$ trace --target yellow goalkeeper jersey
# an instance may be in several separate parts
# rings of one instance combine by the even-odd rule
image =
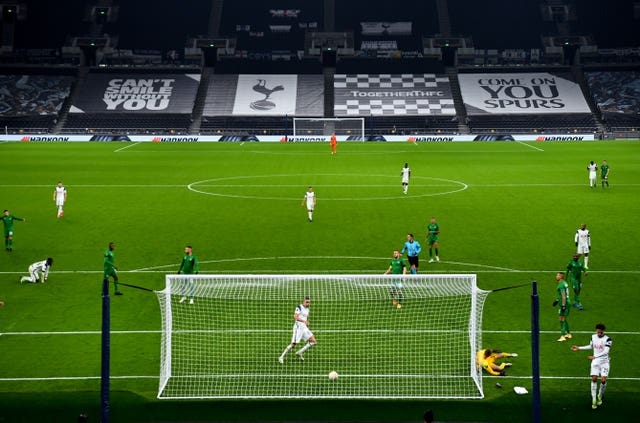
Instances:
[[[497,358],[497,354],[491,353],[489,357],[485,358],[485,349],[483,349],[478,351],[476,355],[477,365],[481,367],[489,373],[496,376],[500,376],[500,372],[496,371],[492,369],[492,364],[494,364]],[[500,365],[501,368],[504,368],[504,365]]]

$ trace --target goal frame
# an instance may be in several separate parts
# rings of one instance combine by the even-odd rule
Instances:
[[[333,118],[315,118],[293,117],[293,136],[315,136],[319,135],[328,136],[334,135],[339,136],[348,136],[361,137],[357,139],[362,139],[365,135],[365,117]],[[336,128],[338,122],[348,122],[353,123],[360,122],[357,126],[357,130],[360,133],[354,133],[354,128]],[[301,128],[300,123],[305,121],[315,123],[319,125],[322,124],[322,128],[310,129],[309,127],[305,128]],[[302,130],[307,131],[311,130],[313,133],[301,133]]]
[[[482,346],[482,311],[488,292],[477,287],[477,274],[434,274],[402,275],[405,283],[413,279],[414,282],[437,278],[450,279],[460,278],[469,281],[470,288],[471,307],[467,309],[468,319],[468,334],[463,343],[469,342],[470,354],[468,364],[468,378],[472,380],[476,390],[477,395],[428,395],[420,394],[410,395],[393,393],[381,395],[336,395],[260,394],[256,395],[246,394],[239,395],[229,394],[181,395],[162,395],[172,376],[173,336],[174,329],[178,332],[203,332],[202,328],[196,330],[173,328],[173,304],[182,294],[176,284],[172,285],[172,281],[203,280],[211,287],[216,280],[231,280],[233,284],[247,279],[272,281],[277,277],[283,285],[298,280],[329,281],[351,280],[355,279],[367,282],[376,281],[390,283],[398,275],[309,275],[299,274],[275,275],[271,274],[259,275],[178,275],[173,274],[165,276],[166,286],[163,291],[155,291],[158,296],[162,313],[162,325],[160,371],[158,399],[357,399],[371,400],[384,399],[483,399],[482,369],[476,364],[476,353]],[[426,380],[433,378],[461,378],[461,376],[425,373],[422,377]],[[207,298],[227,298],[212,296],[202,296],[196,291],[196,303]],[[443,329],[436,329],[433,333],[441,332]],[[438,296],[419,298],[434,298]],[[480,293],[482,298],[477,298]],[[351,300],[356,302],[357,298]],[[184,304],[187,307],[194,307]]]

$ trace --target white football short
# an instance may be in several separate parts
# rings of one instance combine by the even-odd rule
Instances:
[[[293,329],[292,342],[297,344],[301,341],[308,341],[312,336],[313,338],[313,333],[309,330],[307,326],[302,323],[300,324],[295,324]]]
[[[589,253],[589,249],[590,249],[588,245],[578,245],[577,252],[579,254],[584,254]]]
[[[608,377],[609,371],[609,362],[605,361],[593,360],[591,364],[591,368],[590,375],[601,376]]]

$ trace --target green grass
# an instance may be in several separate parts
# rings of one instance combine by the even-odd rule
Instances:
[[[15,223],[15,251],[0,253],[0,299],[7,301],[0,314],[0,422],[71,421],[82,412],[99,421],[100,334],[59,334],[54,332],[100,331],[102,256],[108,242],[113,240],[122,282],[160,290],[164,285],[164,271],[176,272],[185,244],[191,243],[201,262],[201,273],[267,273],[380,274],[386,269],[393,249],[401,247],[409,231],[422,243],[429,216],[436,216],[441,226],[440,264],[426,264],[428,252],[422,252],[421,273],[477,273],[479,286],[487,290],[539,280],[541,308],[542,421],[552,421],[558,414],[573,421],[624,421],[632,414],[640,389],[638,312],[635,301],[640,275],[637,259],[640,228],[634,223],[640,214],[640,143],[622,142],[524,143],[509,142],[420,144],[388,143],[342,143],[336,156],[331,156],[327,144],[291,144],[221,143],[177,144],[74,143],[58,144],[0,143],[0,206],[28,221]],[[161,319],[154,294],[124,287],[125,296],[112,298],[111,421],[418,421],[424,408],[433,408],[439,421],[531,421],[531,395],[515,396],[513,386],[530,387],[530,288],[522,288],[490,294],[484,307],[484,346],[519,352],[508,377],[500,379],[503,389],[495,389],[496,378],[484,378],[485,399],[464,401],[360,401],[338,400],[272,401],[157,401]],[[614,343],[610,380],[603,408],[590,410],[587,352],[571,352],[568,345],[555,342],[560,328],[551,303],[555,296],[555,271],[564,269],[574,251],[573,233],[584,221],[592,232],[593,248],[583,294],[584,311],[571,310],[570,322],[576,344],[586,344],[596,322],[605,322]],[[50,256],[56,260],[47,284],[21,285],[17,282],[30,263]],[[588,189],[586,164],[605,159],[611,164],[611,189]],[[56,181],[63,180],[70,194],[63,219],[56,219],[52,193]],[[319,199],[312,224],[300,202],[309,184],[313,185]],[[409,196],[401,195],[400,170],[406,161],[413,170]]]

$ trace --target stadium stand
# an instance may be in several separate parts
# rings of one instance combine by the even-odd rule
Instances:
[[[613,131],[636,130],[640,129],[640,71],[591,71],[585,73],[589,88],[594,101],[602,114],[602,119],[605,125]]]
[[[167,11],[149,0],[141,1],[139,6],[118,2],[117,18],[99,23],[87,20],[84,0],[70,0],[68,7],[49,10],[30,0],[27,20],[7,26],[6,48],[0,49],[0,122],[7,132],[132,132],[167,134],[200,133],[291,134],[291,117],[365,117],[365,128],[372,133],[437,133],[548,132],[636,131],[640,125],[638,108],[640,69],[640,36],[630,1],[616,9],[598,0],[574,2],[531,1],[514,8],[508,0],[472,4],[464,0],[400,0],[390,3],[355,0],[335,3],[333,11],[321,1],[280,0],[200,2],[191,9],[179,7],[179,0],[166,3]],[[346,112],[333,88],[335,75],[362,74],[423,74],[446,75],[449,79],[455,113],[444,115],[403,110],[392,115],[361,110]],[[564,78],[577,86],[588,105],[571,113],[540,113],[524,110],[503,113],[468,104],[462,81],[464,73],[542,72]],[[236,77],[236,98],[230,88],[222,102],[237,102],[242,90],[255,95],[255,81],[239,80],[240,74],[317,76],[323,80],[323,93],[311,103],[284,113],[244,113],[236,107],[221,111],[218,91],[211,86],[218,75]],[[108,79],[177,79],[167,104],[143,104],[138,97],[126,105],[106,107]],[[110,38],[112,43],[87,61],[87,49],[69,48],[71,40],[88,35]],[[321,52],[324,32],[345,35],[349,46],[324,64]],[[219,47],[212,61],[186,41],[204,37],[216,37],[229,40],[224,49]],[[546,43],[549,36],[573,36],[594,43],[578,50],[581,60],[575,63],[563,56],[578,47]],[[429,48],[434,38],[451,37],[469,40],[469,44],[448,57],[438,48]],[[49,35],[27,43],[35,26]],[[545,13],[545,6],[561,4],[562,13]],[[66,26],[55,26],[55,21],[70,21]],[[311,97],[298,91],[297,100]],[[283,104],[272,97],[261,101]],[[249,99],[247,105],[261,100]]]
[[[56,121],[64,101],[70,93],[73,77],[64,75],[44,75],[15,74],[11,75],[0,75],[0,124],[5,133],[17,133],[30,132],[45,133],[49,131]]]
[[[72,113],[68,115],[66,123],[61,133],[118,133],[133,134],[137,133],[146,134],[188,134],[191,121],[191,116],[186,114],[141,114],[123,113],[91,114],[89,115]]]
[[[495,115],[473,116],[468,116],[468,124],[472,132],[483,133],[491,133],[499,131],[514,133],[573,133],[577,132],[584,133],[591,133],[597,131],[597,126],[594,117],[589,114],[569,114],[551,115],[547,114],[543,115],[530,114],[518,115],[510,114],[512,115]]]
[[[236,116],[203,116],[200,131],[201,134],[221,134],[244,135],[260,135],[258,134],[269,135],[291,135],[293,126],[292,118],[284,116],[270,117]]]
[[[451,24],[453,33],[472,34],[475,46],[482,48],[499,49],[520,48],[534,48],[540,46],[540,34],[547,33],[552,28],[542,22],[538,2],[532,1],[519,2],[516,8],[511,3],[507,6],[502,2],[471,2],[464,0],[448,0],[451,17]]]
[[[297,57],[297,52],[304,50],[305,31],[310,27],[317,28],[321,15],[321,4],[317,2],[307,2],[281,1],[267,2],[249,6],[241,2],[225,2],[223,6],[221,24],[221,34],[238,38],[236,50],[246,52],[247,57],[269,57],[273,55],[284,58]],[[247,13],[247,7],[252,7],[251,13]]]

